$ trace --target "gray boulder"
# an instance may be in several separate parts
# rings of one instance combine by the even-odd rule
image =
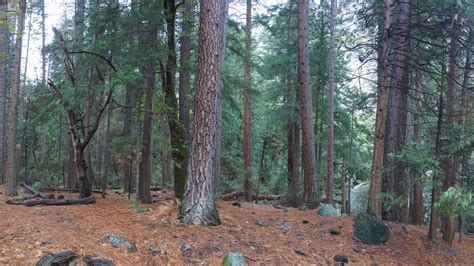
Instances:
[[[243,266],[245,265],[245,261],[243,253],[239,252],[229,252],[223,259],[221,266]]]
[[[466,228],[467,233],[474,234],[474,223],[470,223]]]
[[[368,182],[363,182],[352,188],[351,193],[351,202],[350,200],[351,213],[356,214],[356,215],[360,213],[365,212],[367,211],[368,193],[370,185],[370,183]]]
[[[69,265],[75,261],[76,260],[76,256],[73,252],[69,251],[65,251],[67,252],[56,253],[56,254],[51,253],[47,253],[41,257],[41,259],[34,265],[39,266],[54,266],[52,265],[61,266],[65,266]]]
[[[338,211],[337,210],[333,205],[329,204],[325,204],[319,211],[319,213],[321,216],[330,217],[336,217],[340,216],[340,212]]]
[[[374,216],[370,215],[366,213],[361,213],[356,216],[354,224],[354,234],[362,243],[366,244],[375,245],[384,244],[389,238],[390,231],[388,227],[379,219]]]

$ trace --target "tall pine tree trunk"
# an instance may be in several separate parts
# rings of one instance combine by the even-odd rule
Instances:
[[[223,4],[218,0],[203,0],[200,4],[200,24],[198,68],[196,87],[191,150],[189,158],[188,177],[186,181],[185,192],[181,208],[180,217],[183,222],[189,224],[212,225],[220,225],[220,220],[215,205],[213,195],[217,171],[215,169],[219,162],[218,151],[220,128],[221,85],[221,73],[223,61],[221,61],[224,29],[224,22],[222,14]]]
[[[251,0],[246,0],[246,25],[245,48],[244,77],[244,105],[243,128],[244,133],[243,136],[243,148],[244,170],[244,192],[246,201],[252,201],[252,193],[251,178],[252,174],[251,165],[252,141],[251,114],[251,102],[250,98],[251,84],[251,65],[250,67],[251,60],[252,38],[251,32],[252,30],[252,12],[251,14],[252,5]]]
[[[374,140],[371,176],[368,203],[368,212],[376,217],[381,218],[382,214],[382,203],[379,196],[382,191],[383,163],[385,140],[385,132],[387,113],[389,62],[389,57],[390,39],[389,35],[391,24],[391,7],[393,3],[393,0],[384,0],[384,19],[381,42],[381,58],[377,59],[381,61],[379,72],[379,84],[377,98],[376,118]]]
[[[11,89],[9,96],[10,101],[8,109],[7,129],[6,135],[7,141],[7,150],[6,148],[7,156],[5,166],[6,190],[5,194],[9,196],[17,196],[17,192],[16,188],[17,182],[17,172],[15,171],[16,151],[16,140],[18,113],[20,90],[20,82],[21,60],[23,33],[25,24],[26,0],[19,0],[19,11],[17,32],[15,48],[15,58],[13,64],[13,73]]]
[[[421,179],[423,173],[418,169],[414,169],[415,180],[414,191],[414,201],[413,218],[412,220],[414,225],[422,225],[424,222],[423,199],[423,183]],[[413,118],[413,126],[415,142],[416,146],[416,150],[420,150],[421,146],[421,136],[420,115],[422,108],[422,98],[423,92],[422,75],[418,69],[416,72],[416,90],[415,94],[417,99],[416,105],[416,109]]]
[[[308,15],[309,4],[309,0],[299,0],[298,11],[298,80],[300,105],[302,124],[302,138],[303,144],[302,151],[302,155],[304,178],[304,202],[308,208],[314,208],[318,206],[316,171],[316,160],[315,155],[313,115],[312,96],[312,92],[310,86],[310,72],[309,49],[309,13]]]
[[[0,3],[0,16],[6,18],[1,21],[0,28],[0,95],[6,95],[7,91],[6,86],[7,60],[7,41],[8,43],[7,34],[7,28],[6,24],[8,16],[7,15],[8,9],[6,0]],[[2,184],[4,180],[4,166],[5,152],[4,154],[5,146],[5,124],[6,97],[1,97],[0,100],[0,184]]]
[[[335,45],[336,29],[335,27],[337,10],[337,0],[331,0],[330,34],[329,43],[329,58],[328,81],[328,141],[327,168],[326,191],[326,202],[329,204],[334,204],[334,135],[334,105],[335,73],[335,62],[336,58],[335,49]]]

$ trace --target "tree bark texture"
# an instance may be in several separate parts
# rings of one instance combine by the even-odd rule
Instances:
[[[220,225],[220,220],[215,205],[212,191],[214,190],[215,182],[216,167],[219,162],[218,151],[219,134],[221,122],[220,123],[221,90],[222,51],[224,27],[224,22],[221,14],[223,6],[222,0],[203,0],[200,4],[200,27],[197,83],[195,99],[191,150],[189,158],[188,177],[186,181],[185,192],[181,208],[180,217],[183,222],[189,224],[212,225]]]
[[[422,135],[420,123],[420,113],[422,109],[423,84],[421,71],[417,69],[416,74],[416,89],[415,94],[417,99],[416,104],[416,108],[415,112],[413,116],[413,126],[414,134],[416,149],[419,150],[421,145],[421,139]],[[415,174],[414,193],[414,201],[413,218],[412,220],[414,225],[422,225],[424,222],[423,199],[423,186],[422,177],[423,173],[418,169],[414,169]]]
[[[8,116],[6,129],[7,147],[6,151],[7,153],[5,167],[6,190],[5,194],[9,196],[16,196],[17,192],[16,188],[17,182],[17,174],[15,170],[15,162],[16,158],[15,154],[16,148],[16,140],[18,113],[20,90],[21,55],[22,49],[23,32],[25,25],[26,0],[19,0],[19,9],[20,11],[18,20],[17,34],[15,48],[15,56],[13,64],[13,73],[11,89],[9,96]]]
[[[328,144],[327,159],[327,168],[326,191],[326,203],[330,204],[334,204],[334,135],[334,101],[335,79],[335,65],[336,55],[335,46],[336,30],[335,23],[336,25],[337,7],[337,0],[331,0],[330,34],[329,41],[328,87],[328,139],[327,146]]]
[[[252,131],[251,122],[252,118],[251,111],[251,101],[250,97],[251,85],[251,60],[252,38],[252,12],[251,14],[252,5],[251,0],[246,0],[246,24],[245,47],[244,79],[244,105],[243,128],[243,148],[244,170],[244,192],[246,201],[252,201],[252,187],[251,183],[252,169],[251,163],[252,143]]]
[[[7,60],[7,49],[8,45],[7,32],[7,26],[3,23],[6,23],[8,19],[7,13],[8,11],[7,2],[3,0],[0,4],[0,15],[5,18],[0,26],[0,95],[6,95],[7,91],[6,86]],[[5,124],[6,97],[1,97],[0,100],[0,184],[2,184],[4,180],[4,166],[5,152],[4,154],[5,146]]]
[[[299,0],[298,11],[298,80],[301,118],[302,120],[302,139],[303,143],[302,152],[303,169],[304,177],[304,202],[308,208],[316,208],[318,205],[316,171],[316,164],[314,135],[314,131],[312,96],[312,92],[310,86],[310,73],[309,50],[309,13],[308,15],[309,4],[309,0]]]
[[[389,35],[391,24],[391,7],[393,3],[393,0],[384,0],[384,19],[381,43],[382,52],[381,53],[381,68],[379,78],[379,84],[377,98],[376,121],[375,126],[374,142],[372,164],[368,204],[368,213],[380,218],[382,214],[382,203],[379,197],[382,190],[383,166],[385,139],[385,132],[387,113],[388,90],[389,68],[389,55],[390,39]]]

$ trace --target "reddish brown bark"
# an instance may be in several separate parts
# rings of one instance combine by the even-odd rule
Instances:
[[[390,39],[389,35],[392,17],[391,7],[393,3],[393,0],[384,0],[384,19],[381,43],[382,50],[381,55],[381,62],[380,77],[377,98],[376,120],[375,129],[371,176],[368,204],[368,212],[376,217],[381,218],[382,208],[382,203],[379,196],[382,191],[383,164],[385,140],[385,133],[387,113],[389,62],[389,56]]]
[[[308,13],[309,5],[309,0],[299,0],[298,5],[298,80],[300,107],[302,126],[302,141],[303,139],[302,155],[304,179],[304,202],[308,208],[314,208],[318,206],[317,191],[316,166],[314,134],[313,110],[312,101],[312,92],[310,86],[310,72],[309,49],[309,17]]]
[[[412,220],[414,225],[422,225],[424,222],[423,199],[423,191],[422,172],[418,169],[414,169],[414,175],[415,180],[414,189],[413,219]],[[416,72],[416,91],[415,93],[417,101],[416,104],[416,109],[413,118],[413,124],[414,136],[417,150],[420,150],[421,140],[420,113],[422,109],[422,99],[423,91],[422,76],[419,69]]]

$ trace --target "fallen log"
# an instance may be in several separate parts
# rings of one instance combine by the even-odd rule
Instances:
[[[62,188],[47,187],[45,188],[41,189],[47,191],[60,192],[65,192],[78,193],[79,191],[78,189]],[[93,193],[104,193],[100,190],[92,190]]]
[[[23,182],[20,182],[19,185],[25,188],[27,191],[28,192],[34,196],[36,196],[45,199],[54,199],[54,194],[44,193],[38,191],[32,187]]]
[[[255,194],[252,196],[253,200],[267,200],[269,201],[278,200],[283,196],[281,195],[258,195],[258,198]],[[238,192],[233,192],[225,194],[221,196],[221,200],[227,201],[229,200],[233,200],[239,197],[245,195],[243,194],[245,193],[241,192],[236,191]]]
[[[96,201],[94,197],[85,197],[87,198],[75,199],[41,199],[37,200],[33,199],[21,201],[17,201],[11,200],[7,201],[6,203],[13,205],[24,205],[28,207],[41,205],[48,206],[74,205],[78,205],[91,204],[95,203]]]

